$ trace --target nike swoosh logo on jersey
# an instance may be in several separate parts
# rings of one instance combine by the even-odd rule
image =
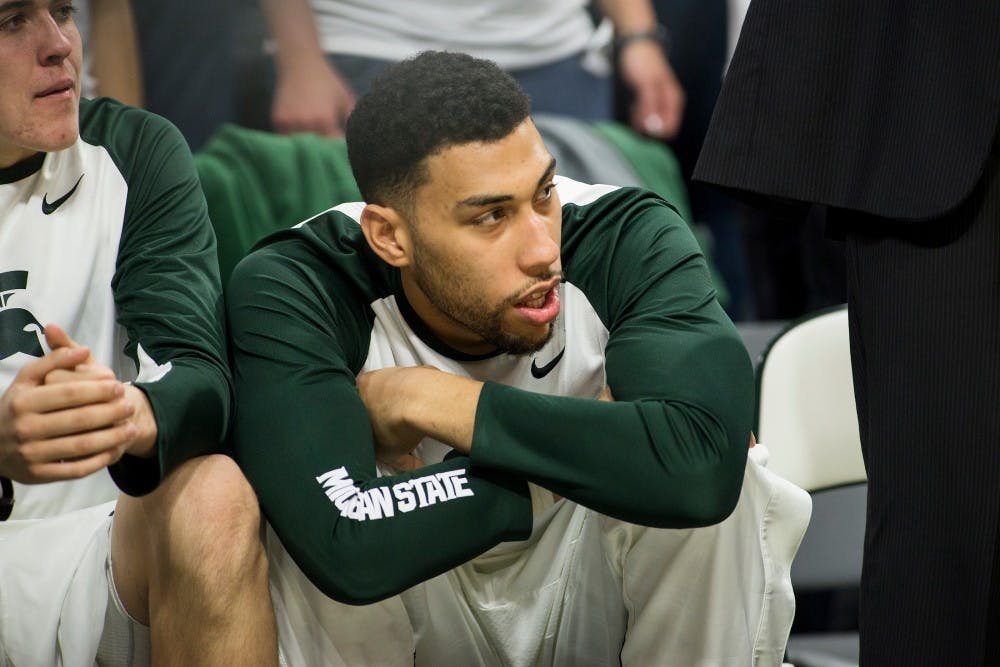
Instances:
[[[52,214],[55,211],[73,195],[83,177],[83,173],[81,175],[71,189],[66,194],[50,203],[47,200],[47,193],[43,196],[42,209],[43,214],[48,215]]]
[[[532,359],[531,370],[532,376],[537,379],[542,379],[552,371],[562,358],[565,352],[565,348],[563,348],[556,357],[543,366],[539,367],[536,360]]]

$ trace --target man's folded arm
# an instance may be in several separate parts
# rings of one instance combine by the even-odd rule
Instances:
[[[584,290],[610,334],[605,350],[605,371],[615,402],[541,395],[488,383],[480,395],[471,454],[472,461],[518,475],[598,511],[631,522],[661,527],[688,527],[716,523],[729,515],[738,500],[746,461],[754,398],[752,366],[736,329],[719,304],[703,256],[686,223],[661,200],[651,197],[638,198],[624,190],[607,198],[609,209],[588,225],[568,228],[564,239],[566,279]],[[613,222],[620,215],[630,216],[624,225]]]

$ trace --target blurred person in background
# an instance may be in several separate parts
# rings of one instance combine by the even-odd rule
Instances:
[[[613,114],[612,67],[617,68],[619,75],[636,97],[629,114],[634,129],[652,136],[669,137],[676,133],[683,114],[684,96],[662,48],[665,35],[648,0],[600,0],[596,5],[611,24],[596,24],[585,0],[561,0],[539,3],[511,0],[457,4],[448,0],[424,0],[403,3],[389,0],[260,0],[273,39],[276,83],[271,109],[271,124],[278,133],[307,132],[339,137],[357,96],[366,92],[375,76],[395,62],[428,49],[458,51],[494,61],[513,75],[531,97],[533,111],[564,114],[587,120],[608,120]],[[608,61],[612,40],[616,46],[614,64]]]

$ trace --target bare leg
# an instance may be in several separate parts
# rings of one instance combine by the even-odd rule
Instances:
[[[225,664],[278,665],[276,625],[268,588],[267,562],[260,536],[260,515],[255,495],[233,460],[218,454],[188,461],[168,476],[152,494],[139,498],[120,496],[112,528],[112,561],[116,588],[128,614],[151,627],[152,661],[154,665],[216,665]]]

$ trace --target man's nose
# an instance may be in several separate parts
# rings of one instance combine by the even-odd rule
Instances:
[[[46,11],[38,23],[39,57],[40,62],[45,65],[58,64],[68,57],[72,51],[73,44],[66,32],[68,26],[73,26],[72,22],[60,24],[57,20]]]
[[[554,237],[554,221],[533,211],[525,221],[525,234],[520,254],[520,261],[522,268],[526,273],[533,274],[549,269],[559,258],[560,250],[559,244]]]

